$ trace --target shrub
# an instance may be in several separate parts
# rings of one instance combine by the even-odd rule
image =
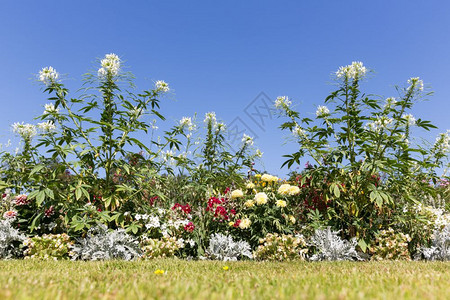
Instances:
[[[73,247],[71,255],[72,259],[93,260],[99,260],[118,259],[131,260],[140,256],[140,250],[138,241],[133,237],[125,232],[123,229],[119,229],[112,231],[108,231],[106,226],[102,225],[99,225],[90,229],[86,237],[78,240],[78,241]]]
[[[372,255],[372,259],[377,260],[389,259],[398,260],[410,260],[410,254],[408,250],[408,242],[412,241],[408,234],[404,234],[400,232],[396,233],[391,227],[387,230],[382,230],[378,235],[377,233],[375,241],[370,248],[370,251]]]
[[[287,260],[304,259],[307,252],[306,243],[303,237],[304,236],[282,235],[268,233],[265,238],[260,240],[260,244],[254,253],[255,259],[260,260],[283,261]]]
[[[25,259],[35,258],[47,260],[48,259],[58,260],[61,259],[68,259],[70,249],[73,243],[70,238],[67,234],[63,233],[64,234],[45,234],[42,236],[38,236],[31,238],[25,239],[24,244],[27,248],[24,252]]]
[[[183,242],[178,240],[174,237],[164,237],[160,239],[152,239],[144,238],[141,244],[141,248],[143,252],[142,257],[143,259],[164,258],[169,258],[174,257],[177,251],[184,246]]]
[[[420,258],[422,255],[424,259],[429,260],[450,260],[450,223],[442,229],[436,229],[433,235],[431,247],[423,247],[420,249],[417,257]]]
[[[353,260],[357,260],[361,259],[355,249],[356,244],[357,244],[355,239],[351,240],[350,242],[339,237],[337,231],[332,231],[329,226],[327,229],[317,229],[310,239],[310,245],[316,248],[317,253],[311,256],[309,260],[316,261],[322,261],[326,260],[330,261]]]
[[[11,222],[7,220],[0,220],[0,259],[7,259],[17,257],[21,255],[20,247],[21,243],[25,240],[25,236],[23,235],[16,229],[11,226]]]
[[[223,235],[219,233],[211,235],[209,242],[209,246],[206,251],[207,256],[212,259],[216,260],[229,261],[235,261],[242,257],[252,258],[252,255],[250,246],[247,242],[243,241],[239,241],[235,242],[231,236]]]

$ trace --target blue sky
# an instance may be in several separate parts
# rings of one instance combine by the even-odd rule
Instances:
[[[0,142],[5,143],[11,135],[10,124],[17,121],[29,122],[42,112],[46,98],[32,76],[45,66],[52,66],[65,76],[65,83],[73,90],[80,86],[82,73],[98,68],[95,60],[111,52],[119,55],[136,77],[137,86],[143,89],[151,86],[153,81],[162,79],[168,82],[174,91],[173,95],[163,103],[163,112],[168,118],[167,125],[159,125],[163,129],[184,116],[193,115],[196,111],[201,118],[207,111],[215,111],[220,119],[229,124],[238,117],[257,137],[256,144],[264,153],[265,168],[274,174],[283,175],[288,171],[279,169],[283,161],[282,155],[294,151],[295,145],[285,143],[286,133],[276,129],[282,120],[275,118],[267,119],[261,127],[245,113],[245,109],[263,91],[271,100],[282,94],[290,96],[303,116],[313,115],[316,108],[333,89],[331,74],[340,66],[359,60],[374,71],[363,87],[365,91],[387,97],[395,95],[394,85],[404,85],[408,78],[419,76],[436,93],[426,102],[418,103],[413,111],[415,116],[430,120],[443,131],[450,128],[450,17],[450,3],[446,1],[209,1],[16,1],[3,0],[0,4],[0,97],[2,112],[0,123]],[[429,137],[434,140],[435,130]]]

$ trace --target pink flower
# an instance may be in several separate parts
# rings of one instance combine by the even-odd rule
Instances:
[[[14,211],[9,210],[11,211],[7,211],[3,214],[3,218],[8,219],[12,219],[16,218],[18,214],[16,213],[18,212]]]

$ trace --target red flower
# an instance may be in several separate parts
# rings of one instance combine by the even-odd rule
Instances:
[[[187,214],[190,214],[191,210],[191,208],[189,204],[183,205],[182,205],[178,203],[176,203],[172,208],[172,210],[177,210],[177,209],[182,211]]]
[[[239,218],[238,221],[237,219],[233,225],[233,227],[239,227],[241,221]]]
[[[185,231],[192,233],[194,231],[195,227],[193,223],[191,222],[188,223],[188,224],[184,226]]]
[[[45,217],[49,217],[53,215],[55,211],[53,206],[49,206],[51,207],[46,210],[45,211],[44,213]]]

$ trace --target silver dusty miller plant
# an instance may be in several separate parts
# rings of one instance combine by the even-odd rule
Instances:
[[[219,234],[221,233],[212,234],[209,242],[209,246],[206,251],[207,256],[212,259],[216,260],[229,261],[235,261],[245,256],[251,259],[252,258],[252,254],[250,245],[245,241],[234,241],[231,236],[225,235]]]
[[[422,257],[427,260],[438,260],[442,261],[446,260],[450,260],[450,224],[448,224],[441,230],[435,230],[433,234],[432,243],[431,247],[423,247],[419,250],[418,255],[414,258],[419,259]]]
[[[122,229],[118,229],[110,232],[105,225],[99,225],[96,227],[91,228],[85,238],[78,240],[78,243],[73,246],[72,251],[72,259],[93,260],[101,260],[116,259],[133,260],[141,255],[138,241],[135,238],[128,234]]]
[[[315,247],[318,252],[310,257],[310,260],[315,261],[326,261],[359,260],[361,259],[357,252],[356,253],[355,247],[357,244],[356,240],[348,241],[343,239],[338,236],[339,231],[332,231],[329,227],[325,229],[317,229],[313,235],[310,239],[310,245]]]
[[[16,257],[21,254],[20,248],[20,244],[25,240],[25,236],[23,235],[16,229],[11,226],[11,222],[7,220],[0,220],[0,259],[7,259]]]

